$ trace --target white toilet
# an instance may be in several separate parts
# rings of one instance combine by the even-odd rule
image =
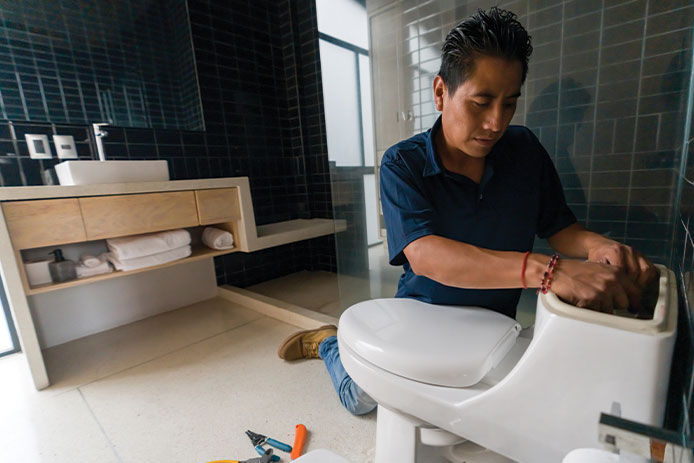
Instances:
[[[533,337],[523,335],[516,321],[491,310],[472,307],[437,306],[410,299],[379,299],[358,303],[344,312],[339,321],[338,340],[342,363],[352,378],[378,402],[376,463],[405,463],[443,461],[478,463],[486,462],[557,463],[574,448],[602,448],[598,438],[599,413],[620,410],[623,418],[658,426],[662,425],[676,328],[678,303],[675,275],[663,266],[658,266],[661,275],[658,301],[652,319],[644,320],[586,310],[563,303],[552,292],[538,297]]]

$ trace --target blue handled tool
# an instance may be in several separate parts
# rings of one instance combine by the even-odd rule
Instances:
[[[288,453],[292,451],[292,447],[289,445],[263,435],[255,433],[249,430],[246,431],[247,436],[251,439],[252,443],[260,453],[258,449],[259,445],[262,449],[262,445],[266,443],[271,446]]]
[[[272,454],[272,449],[265,449],[260,445],[256,445],[255,449],[258,454],[262,456],[267,455],[267,452],[271,452],[269,454],[269,460],[267,461],[276,462],[280,461],[280,457]]]

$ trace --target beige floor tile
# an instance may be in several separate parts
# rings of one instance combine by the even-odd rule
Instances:
[[[205,462],[217,459],[244,459],[254,456],[254,451],[243,431],[250,429],[292,444],[295,425],[300,422],[306,425],[310,433],[307,449],[328,448],[358,463],[368,462],[375,440],[375,414],[365,417],[353,417],[340,405],[326,369],[320,360],[285,362],[276,357],[276,351],[280,342],[297,328],[271,319],[262,318],[141,365],[81,387],[84,397],[119,454],[123,462]]]
[[[338,300],[339,296],[337,274],[324,271],[302,271],[251,286],[245,289],[297,305],[311,310],[318,311],[324,306]]]
[[[0,359],[0,411],[0,461],[16,463],[35,463],[115,462],[119,461],[110,443],[78,390],[73,390],[59,396],[53,396],[47,393],[36,391],[33,385],[24,356],[19,353]]]
[[[369,270],[362,276],[356,276],[343,273],[338,274],[324,271],[302,271],[272,280],[248,287],[247,290],[339,318],[342,312],[355,303],[374,298],[389,298],[395,295],[399,278],[402,273],[402,268],[391,266],[388,262],[386,246],[382,244],[368,248],[369,264]]]
[[[142,363],[193,343],[258,319],[261,315],[251,310],[234,306],[227,301],[220,298],[215,298],[198,303],[114,329],[83,338],[44,350],[46,364],[52,385],[48,390],[54,393],[62,392]]]

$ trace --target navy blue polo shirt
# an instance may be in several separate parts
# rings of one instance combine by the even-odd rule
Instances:
[[[400,279],[396,297],[410,297],[429,303],[486,307],[514,318],[521,289],[466,289],[447,286],[426,277],[414,274],[402,250],[411,242],[426,235],[436,235],[493,250],[526,252],[532,249],[535,235],[545,239],[577,221],[566,203],[560,181],[550,157],[531,131],[523,126],[510,126],[486,157],[485,168],[480,185],[465,176],[446,170],[437,154],[434,142],[435,135],[441,128],[440,116],[431,129],[400,142],[386,151],[383,157],[380,172],[381,201],[386,225],[390,261],[391,265],[403,265],[404,273]]]

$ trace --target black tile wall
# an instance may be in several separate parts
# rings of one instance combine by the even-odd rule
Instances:
[[[555,51],[535,47],[528,74],[525,113],[517,116],[518,121],[527,125],[537,133],[554,159],[573,209],[586,212],[581,219],[589,227],[636,246],[650,258],[661,263],[669,262],[672,215],[667,212],[672,203],[679,155],[675,145],[680,138],[684,116],[682,109],[686,77],[681,64],[691,47],[689,32],[684,30],[694,18],[689,2],[674,3],[671,8],[652,9],[654,2],[638,0],[618,5],[599,2],[574,10],[575,2],[565,2],[544,11],[565,27],[555,30],[551,38],[545,30],[539,35],[562,45],[559,66],[539,66],[535,63],[554,63]],[[530,2],[519,12],[534,38],[537,27],[532,21],[540,7]],[[556,130],[562,135],[556,145],[543,134]],[[663,53],[672,53],[668,60],[661,60]],[[547,99],[557,92],[560,100]],[[613,210],[613,215],[605,215],[605,210]]]
[[[670,429],[681,430],[683,440],[692,443],[694,439],[694,412],[693,395],[694,381],[693,377],[694,355],[694,293],[694,241],[692,231],[694,225],[694,177],[685,170],[679,178],[679,185],[682,190],[679,210],[675,224],[676,231],[673,246],[674,253],[671,266],[678,276],[679,306],[678,331],[672,367],[666,417],[666,427]],[[693,153],[689,150],[689,160]]]
[[[96,2],[86,6],[71,0],[37,0],[32,2],[5,2],[0,5],[0,88],[0,117],[7,119],[76,123],[108,121],[115,125],[200,129],[203,124],[185,0],[152,0],[145,2]]]
[[[249,176],[257,225],[300,218],[332,218],[332,205],[324,119],[315,7],[313,0],[256,1],[244,0],[217,2],[210,0],[189,0],[187,4],[206,131],[117,127],[108,127],[104,145],[107,159],[167,159],[172,180],[182,179]],[[335,243],[332,235],[247,255],[240,253],[215,258],[215,265],[218,283],[245,286],[303,269],[336,270]],[[2,186],[35,185],[42,184],[41,171],[54,165],[58,160],[39,161],[29,159],[22,133],[71,134],[75,137],[81,157],[96,159],[89,141],[89,126],[73,124],[28,124],[16,121],[0,121],[0,181]],[[175,36],[173,40],[186,41],[183,37]],[[179,9],[173,12],[179,16],[184,11]]]
[[[589,227],[609,234],[615,239],[637,244],[641,251],[656,262],[669,263],[673,220],[672,207],[682,130],[691,45],[691,25],[694,18],[694,7],[689,0],[658,1],[638,0],[619,2],[596,0],[550,1],[516,0],[498,2],[473,0],[464,2],[433,1],[422,4],[404,2],[403,7],[403,34],[407,43],[418,48],[412,55],[418,61],[417,53],[431,53],[438,50],[445,35],[456,22],[478,9],[498,4],[515,12],[531,34],[534,48],[525,85],[513,123],[527,125],[535,132],[552,157],[562,180],[568,201],[580,220]],[[421,70],[414,78],[415,132],[428,129],[437,116],[430,98],[432,73]],[[607,218],[597,210],[619,205],[618,213]],[[438,68],[430,63],[428,69]]]
[[[656,262],[669,263],[673,216],[671,208],[679,156],[678,144],[681,139],[691,44],[691,25],[694,18],[694,8],[689,0],[669,1],[635,0],[622,2],[556,0],[552,2],[504,1],[496,3],[517,13],[532,36],[534,49],[524,90],[513,122],[526,125],[535,132],[552,157],[562,180],[569,203],[579,219],[589,227],[609,234],[615,239],[640,245],[642,252]],[[404,37],[418,46],[421,53],[439,49],[444,36],[455,23],[475,10],[492,6],[494,2],[481,0],[455,3],[436,1],[403,7]],[[414,77],[415,99],[415,131],[426,130],[437,116],[429,97],[431,75],[425,72]],[[623,206],[615,216],[596,215],[596,211],[607,206]],[[431,23],[431,17],[451,19]]]
[[[361,277],[368,281],[369,277],[369,261],[367,239],[366,217],[364,213],[364,175],[374,173],[371,167],[335,167],[334,163],[331,163],[331,169],[333,185],[334,210],[336,218],[346,220],[347,230],[336,235],[337,253],[337,261],[340,274]]]

